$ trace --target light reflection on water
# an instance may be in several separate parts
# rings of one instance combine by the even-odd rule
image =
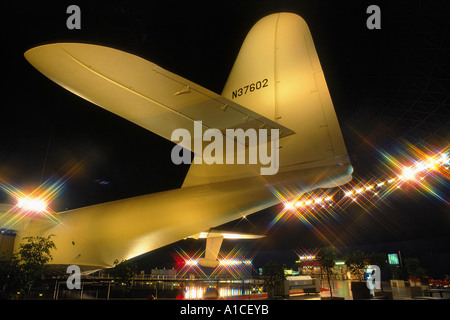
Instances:
[[[184,299],[202,299],[206,288],[194,286],[191,286],[184,288]]]
[[[220,286],[187,286],[183,288],[183,299],[203,299],[226,298],[233,297],[242,296],[261,293],[261,288],[244,288],[240,287]]]

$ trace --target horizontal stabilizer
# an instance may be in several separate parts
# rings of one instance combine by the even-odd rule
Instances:
[[[280,138],[293,134],[293,131],[255,112],[166,70],[140,57],[115,49],[103,46],[81,43],[55,43],[35,47],[25,52],[25,57],[32,65],[46,76],[66,89],[99,106],[171,141],[172,132],[176,129],[187,129],[194,138],[194,121],[202,121],[203,131],[212,128],[221,130],[240,128],[244,129],[253,128],[280,129]],[[180,146],[193,151],[193,141],[180,141]]]

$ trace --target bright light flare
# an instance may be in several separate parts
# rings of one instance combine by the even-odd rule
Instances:
[[[198,266],[198,264],[199,260],[197,260],[187,259],[189,260],[185,260],[185,265],[188,266]]]
[[[295,208],[294,203],[295,202],[286,202],[285,205],[285,209],[288,210],[293,210]]]
[[[31,219],[37,215],[40,217],[48,219],[55,223],[61,223],[61,222],[58,216],[51,208],[52,202],[64,191],[67,181],[78,172],[82,165],[82,162],[81,162],[68,169],[64,175],[58,179],[50,178],[35,189],[32,192],[26,193],[8,183],[0,178],[0,189],[9,195],[11,200],[15,201],[16,205],[12,207],[9,211],[0,216],[0,221],[3,227],[8,228],[12,228],[17,224]]]
[[[419,172],[412,167],[406,167],[404,168],[403,169],[401,175],[398,177],[402,180],[406,181],[411,180],[415,180],[416,176],[416,174]]]
[[[192,273],[200,277],[206,277],[206,275],[201,268],[198,263],[200,259],[204,252],[199,250],[193,254],[189,254],[181,248],[175,250],[173,256],[176,262],[177,276],[178,277],[182,278],[186,277],[188,273],[190,274]]]
[[[37,198],[30,198],[26,197],[28,198],[19,198],[17,202],[17,207],[23,210],[32,211],[37,213],[46,212],[47,210],[47,203],[45,200]]]
[[[9,211],[0,216],[0,221],[4,227],[13,228],[18,223],[26,221],[38,215],[44,218],[46,218],[56,223],[60,222],[58,216],[50,207],[50,205],[55,198],[63,191],[64,187],[65,181],[58,181],[51,184],[47,182],[43,184],[33,191],[27,194],[3,181],[0,181],[0,189],[7,193],[16,203]]]

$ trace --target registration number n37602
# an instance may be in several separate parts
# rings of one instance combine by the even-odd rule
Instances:
[[[255,82],[235,90],[232,93],[232,99],[239,97],[248,93],[255,92],[253,91],[259,90],[263,88],[268,87],[268,79],[263,79],[263,80]]]

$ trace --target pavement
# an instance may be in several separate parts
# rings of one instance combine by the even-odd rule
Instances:
[[[391,287],[390,281],[382,281],[383,292],[388,292],[392,293],[393,300],[430,300],[430,298],[425,294],[420,295],[413,298],[411,294],[411,287]],[[342,297],[346,300],[353,300],[351,289],[351,280],[333,280],[331,284],[333,295],[333,297]],[[303,293],[293,294],[288,298],[291,300],[319,300],[324,297],[331,297],[330,292],[327,280],[321,283],[321,292],[316,294],[305,294]],[[431,300],[438,300],[440,295],[434,294]],[[450,293],[444,293],[443,298],[450,299]],[[428,286],[421,286],[422,292],[428,290]]]

